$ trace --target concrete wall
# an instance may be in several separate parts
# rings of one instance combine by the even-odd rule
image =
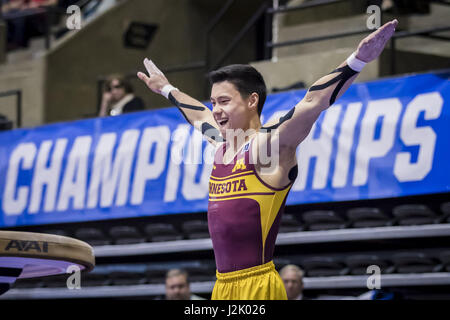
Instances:
[[[45,122],[72,120],[95,115],[97,94],[97,80],[99,76],[114,73],[127,73],[145,69],[141,63],[145,57],[149,57],[162,69],[176,65],[181,65],[196,61],[203,60],[205,51],[204,40],[205,28],[207,24],[223,5],[223,1],[185,0],[129,0],[113,8],[102,16],[73,34],[69,35],[46,55],[48,69],[47,70],[45,94]],[[226,16],[224,21],[214,31],[212,41],[213,54],[217,56],[231,40],[261,1],[251,0],[244,6],[235,5]],[[131,20],[135,21],[158,24],[159,28],[147,50],[130,49],[123,46],[123,34]],[[170,81],[181,89],[200,99],[205,99],[205,69],[195,71],[172,73],[167,75]],[[255,34],[250,34],[239,46],[229,61],[245,63],[254,59]],[[134,78],[135,93],[144,99],[148,108],[155,108],[171,105],[165,99],[150,92],[138,79]]]
[[[330,20],[326,22],[315,22],[307,24],[300,24],[293,26],[284,27],[279,29],[278,42],[291,41],[315,37],[321,37],[339,33],[352,32],[358,31],[366,29],[366,22],[367,16],[362,14],[356,16]],[[279,57],[285,57],[300,54],[319,52],[324,52],[339,48],[356,48],[360,41],[370,33],[339,38],[288,46],[273,49],[273,55]]]
[[[313,83],[323,76],[329,73],[344,61],[354,50],[354,48],[342,48],[323,52],[312,53],[282,58],[275,62],[269,61],[262,61],[250,63],[263,75],[269,91],[275,87],[280,88],[287,87],[295,83],[302,81],[306,87],[310,87]],[[403,74],[450,68],[450,59],[444,57],[411,52],[407,52],[398,50],[396,53],[396,74]],[[386,48],[379,58],[366,65],[362,72],[354,82],[362,82],[375,80],[384,77],[390,76],[391,64],[391,52],[389,48]]]
[[[44,91],[46,63],[44,57],[37,57],[34,59],[21,62],[23,63],[10,65],[6,64],[0,65],[0,92],[22,89],[22,127],[31,127],[39,125],[43,123],[44,107]],[[16,109],[16,96],[0,97],[0,113],[6,116],[14,122],[14,127],[16,127],[17,118]]]
[[[282,13],[278,14],[279,20],[282,27],[302,24],[306,24],[314,22],[328,21],[331,19],[341,18],[363,13],[366,11],[366,1],[356,0],[338,3],[316,7]],[[290,7],[296,6],[307,3],[305,0],[292,0],[288,2],[287,6]]]
[[[267,87],[270,91],[273,87],[282,88],[289,86],[297,82],[302,82],[308,87],[310,86],[321,77],[329,73],[345,60],[353,51],[353,49],[345,49],[332,50],[324,52],[306,54],[282,58],[275,62],[267,61],[253,62],[252,65],[263,75]],[[361,78],[366,80],[377,76],[371,68],[365,68]]]

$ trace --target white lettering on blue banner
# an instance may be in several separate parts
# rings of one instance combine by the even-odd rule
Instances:
[[[207,210],[208,181],[215,149],[203,139],[200,132],[193,130],[174,107],[107,118],[99,118],[0,133],[0,226],[28,225],[203,211]],[[450,188],[450,125],[450,85],[445,75],[425,74],[401,78],[354,84],[336,103],[322,114],[298,149],[299,174],[286,203],[294,204],[392,197],[429,193],[448,192]],[[304,96],[305,90],[269,95],[262,115],[267,119],[282,116]]]

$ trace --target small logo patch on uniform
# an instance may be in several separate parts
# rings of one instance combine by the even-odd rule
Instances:
[[[244,153],[248,151],[249,150],[250,142],[248,142],[243,148],[241,152],[242,153]]]

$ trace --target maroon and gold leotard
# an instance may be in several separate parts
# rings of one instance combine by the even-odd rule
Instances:
[[[250,161],[251,157],[251,140],[237,154],[230,164],[224,164],[222,159],[226,146],[225,142],[216,152],[213,169],[209,183],[208,223],[215,256],[217,270],[221,273],[231,272],[264,264],[272,260],[277,235],[281,216],[285,206],[285,202],[292,183],[281,189],[273,188],[263,182],[256,172],[254,164]]]

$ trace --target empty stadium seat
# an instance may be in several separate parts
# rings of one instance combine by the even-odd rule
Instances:
[[[112,238],[113,238],[115,243],[118,244],[124,244],[141,243],[146,241],[146,238],[141,235],[141,234],[136,227],[132,226],[115,226],[110,229],[109,233]]]
[[[104,233],[101,229],[97,228],[89,227],[91,228],[81,228],[76,230],[75,233],[75,237],[78,239],[86,242],[92,246],[96,246],[107,245],[111,244],[111,242]]]
[[[12,288],[22,289],[27,288],[40,288],[44,286],[43,278],[37,278],[17,279],[13,285]]]
[[[346,258],[345,261],[346,264],[349,269],[349,274],[354,275],[364,275],[368,274],[367,269],[370,265],[375,265],[379,267],[382,273],[393,273],[393,266],[390,266],[388,262],[379,256],[375,254],[361,254],[359,255],[353,255]]]
[[[404,205],[401,205],[394,207],[392,212],[398,225],[418,225],[439,223],[440,221],[439,216],[429,208],[427,206],[419,204],[408,204]]]
[[[113,285],[134,285],[145,284],[147,281],[147,274],[146,265],[129,265],[117,266],[111,267],[111,270],[109,274],[109,277]]]
[[[392,219],[386,214],[378,208],[361,207],[359,208],[354,208],[347,211],[347,216],[350,222],[350,226],[355,228],[359,228],[382,227],[392,225]]]
[[[301,264],[305,272],[308,277],[316,277],[337,276],[344,275],[348,273],[348,269],[343,262],[336,258],[331,256],[314,256],[316,257],[304,258]]]
[[[446,203],[442,203],[440,207],[441,209],[442,214],[443,214],[442,218],[442,222],[450,223],[450,202],[444,202]]]
[[[67,287],[67,282],[68,280],[71,275],[69,274],[61,274],[52,276],[44,277],[43,280],[43,286],[49,288],[60,288]]]
[[[216,278],[216,269],[215,262],[213,261],[209,262],[203,261],[197,266],[192,266],[183,268],[188,272],[189,276],[189,281],[191,282],[195,282],[214,281]]]
[[[441,253],[439,257],[443,267],[443,271],[446,272],[450,272],[450,251],[445,251]]]
[[[99,286],[106,286],[111,284],[111,280],[109,277],[110,269],[108,265],[97,265],[92,271],[88,273],[86,272],[82,272],[81,275],[81,287],[86,286],[86,287]]]
[[[146,272],[146,276],[148,283],[152,284],[156,284],[165,283],[165,277],[168,270],[169,269],[157,268],[152,268],[148,267]]]
[[[194,239],[209,238],[210,236],[208,226],[208,222],[204,220],[190,220],[192,221],[183,222],[182,227],[183,232],[187,239]]]
[[[145,226],[144,230],[148,240],[154,242],[169,241],[180,240],[184,238],[175,228],[172,224],[162,223],[157,223],[155,224],[150,224]]]
[[[438,272],[442,269],[442,265],[437,259],[420,252],[403,252],[392,255],[392,259],[397,273],[419,273]]]
[[[346,228],[348,224],[344,219],[335,212],[330,210],[316,210],[312,211],[307,211],[302,214],[302,218],[305,223],[306,229],[312,231],[324,230],[339,229]]]
[[[283,214],[281,218],[281,221],[279,231],[281,233],[296,232],[304,230],[300,223],[293,214]]]
[[[285,266],[289,264],[296,264],[291,261],[291,259],[283,257],[275,257],[274,256],[273,261],[275,265],[277,270],[279,271]]]
[[[94,270],[88,273],[82,273],[81,276],[81,286],[91,287],[96,286],[106,286],[111,284],[111,281],[107,272],[99,272],[94,269]]]

